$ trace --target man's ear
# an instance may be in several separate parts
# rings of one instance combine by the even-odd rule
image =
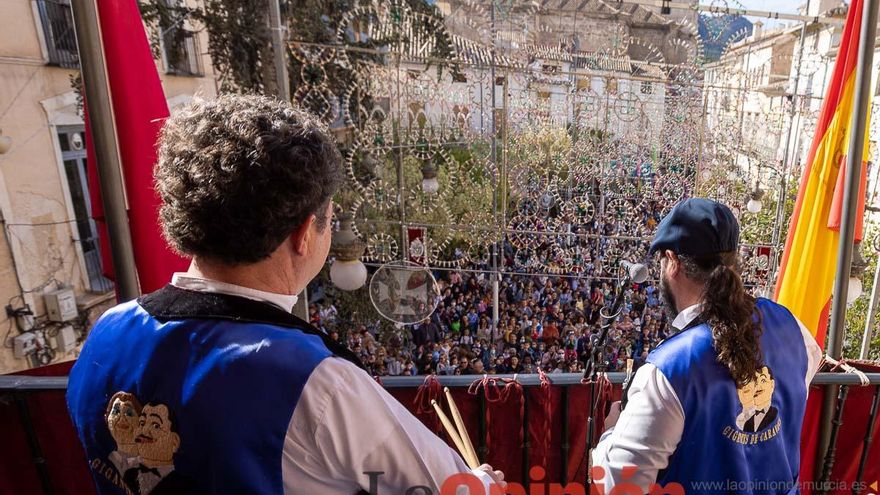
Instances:
[[[676,254],[670,250],[663,251],[666,258],[667,266],[666,271],[670,277],[675,277],[679,272],[681,266],[680,261]]]
[[[292,233],[290,236],[291,243],[294,253],[300,256],[304,256],[308,254],[308,248],[312,235],[314,235],[312,227],[317,217],[313,214],[307,217]]]

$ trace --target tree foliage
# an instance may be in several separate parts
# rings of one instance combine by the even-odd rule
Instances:
[[[169,67],[176,66],[184,52],[181,48],[189,34],[183,27],[185,21],[193,18],[198,13],[198,9],[191,8],[181,4],[172,4],[164,0],[152,0],[139,3],[140,13],[150,33],[150,43],[154,58],[161,58],[160,48],[163,42],[166,46],[166,61]]]
[[[863,291],[861,297],[855,300],[853,304],[846,309],[845,332],[843,354],[846,359],[858,359],[865,330],[869,308],[871,301],[871,292],[878,262],[878,254],[871,246],[875,246],[875,240],[880,234],[880,230],[877,225],[873,225],[866,222],[867,232],[865,239],[861,244],[861,252],[867,264],[867,267],[861,278]],[[880,318],[875,318],[873,329],[873,337],[868,358],[874,360],[880,360],[880,334],[877,330]]]
[[[268,5],[266,0],[206,0],[203,7],[194,14],[195,18],[202,23],[209,34],[208,51],[215,69],[220,76],[221,90],[249,93],[263,93],[265,88],[266,65],[271,64],[270,35],[266,21]]]

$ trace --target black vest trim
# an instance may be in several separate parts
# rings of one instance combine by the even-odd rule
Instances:
[[[329,338],[329,336],[302,319],[271,304],[231,295],[187,290],[169,284],[154,292],[140,297],[137,302],[153,317],[162,322],[187,319],[209,319],[248,323],[265,324],[295,329],[307,334],[318,336],[327,348],[335,355],[351,362],[360,368],[365,369],[363,364],[357,356],[343,345]]]

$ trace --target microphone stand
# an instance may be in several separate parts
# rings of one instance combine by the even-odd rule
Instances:
[[[602,322],[600,334],[596,340],[590,339],[592,344],[590,359],[586,365],[583,379],[589,383],[590,389],[590,403],[591,411],[587,418],[587,429],[585,455],[589,455],[593,447],[595,419],[597,409],[596,405],[597,397],[597,382],[599,374],[605,372],[607,364],[601,357],[609,329],[620,314],[625,297],[626,289],[625,285],[631,280],[628,270],[622,270],[626,275],[622,277],[618,273],[618,291],[609,312],[605,311],[607,307],[603,307],[600,311]],[[591,486],[590,462],[588,460],[586,472],[586,487]]]

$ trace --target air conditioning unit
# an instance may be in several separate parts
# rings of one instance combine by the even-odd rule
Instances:
[[[44,294],[44,300],[50,320],[54,322],[65,322],[70,321],[76,318],[78,314],[74,292],[71,288],[65,288]]]

